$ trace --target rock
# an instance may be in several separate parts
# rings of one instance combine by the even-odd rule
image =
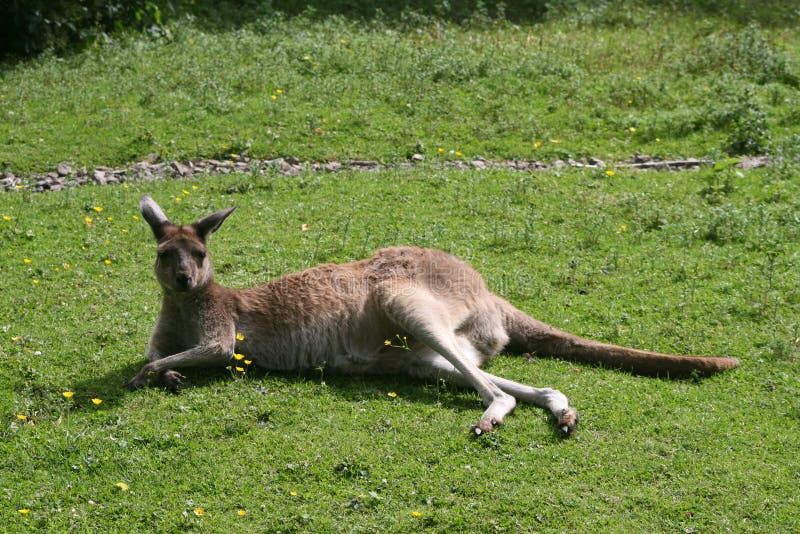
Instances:
[[[93,173],[93,181],[98,184],[103,185],[107,183],[106,175],[105,171],[95,169]]]
[[[605,162],[597,158],[591,157],[589,157],[587,161],[589,165],[590,165],[601,168],[605,168],[606,166]]]
[[[63,162],[58,164],[57,168],[57,172],[59,176],[65,176],[69,175],[72,171],[72,169],[71,165],[67,162]]]
[[[189,166],[185,165],[178,161],[173,161],[170,165],[176,175],[182,177],[186,177],[191,175],[192,171]]]
[[[415,162],[419,162],[424,161],[424,157],[423,155],[419,153],[416,153],[411,156],[411,160]]]
[[[485,161],[481,159],[475,159],[470,162],[471,166],[476,169],[485,169],[486,165]]]

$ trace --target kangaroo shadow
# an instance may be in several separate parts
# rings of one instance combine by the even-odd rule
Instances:
[[[354,403],[380,395],[399,394],[404,400],[416,403],[432,405],[438,403],[461,410],[480,409],[480,397],[470,389],[456,386],[443,380],[419,379],[404,375],[347,375],[315,370],[293,371],[272,371],[255,367],[247,370],[254,383],[261,381],[265,387],[276,381],[283,383],[294,381],[309,382],[324,382],[326,387],[337,397]],[[138,393],[125,388],[123,384],[138,372],[146,361],[142,360],[114,368],[101,375],[89,376],[73,383],[72,388],[77,394],[73,401],[74,410],[94,408],[90,399],[101,399],[104,406],[109,407],[125,406],[127,399]],[[181,390],[206,387],[231,380],[231,372],[224,367],[180,369],[185,378]],[[177,394],[166,387],[155,385],[151,387],[170,395]]]

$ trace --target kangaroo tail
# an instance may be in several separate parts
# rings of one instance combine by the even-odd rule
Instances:
[[[505,329],[510,339],[506,347],[510,351],[529,352],[542,356],[555,356],[585,363],[602,364],[642,375],[657,375],[675,377],[683,377],[695,375],[708,376],[738,366],[739,362],[736,358],[718,357],[701,357],[665,354],[635,349],[589,340],[555,328],[530,317],[506,301],[498,297],[498,306],[503,316]]]

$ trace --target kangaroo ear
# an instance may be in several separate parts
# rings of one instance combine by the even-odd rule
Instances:
[[[192,225],[195,229],[202,240],[206,241],[207,237],[218,229],[229,215],[235,210],[235,206],[230,208],[223,209],[205,217]]]
[[[140,210],[144,218],[150,226],[156,239],[159,240],[165,235],[164,228],[168,225],[172,224],[168,219],[161,208],[150,196],[145,194],[140,201]]]

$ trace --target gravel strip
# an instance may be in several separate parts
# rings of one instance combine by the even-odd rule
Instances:
[[[307,171],[320,172],[371,171],[390,168],[407,168],[424,165],[425,157],[421,154],[414,154],[408,161],[398,164],[388,164],[367,160],[353,160],[341,162],[304,162],[292,157],[263,160],[251,158],[245,155],[229,160],[204,159],[163,161],[159,162],[156,154],[125,168],[96,167],[90,170],[84,167],[75,170],[69,162],[61,162],[54,171],[20,176],[10,172],[0,173],[0,189],[7,191],[25,189],[37,192],[54,191],[90,184],[101,185],[163,179],[182,179],[224,174],[264,174],[272,172],[290,176]],[[594,169],[615,168],[679,171],[696,169],[713,164],[713,161],[690,158],[682,160],[660,160],[637,154],[631,160],[607,165],[604,161],[594,158],[585,158],[578,161],[570,160],[547,163],[536,160],[489,160],[479,157],[469,160],[448,161],[434,163],[439,167],[461,169],[508,169],[520,171],[543,171],[566,168],[587,168]],[[741,158],[736,167],[748,169],[769,165],[766,157]]]

